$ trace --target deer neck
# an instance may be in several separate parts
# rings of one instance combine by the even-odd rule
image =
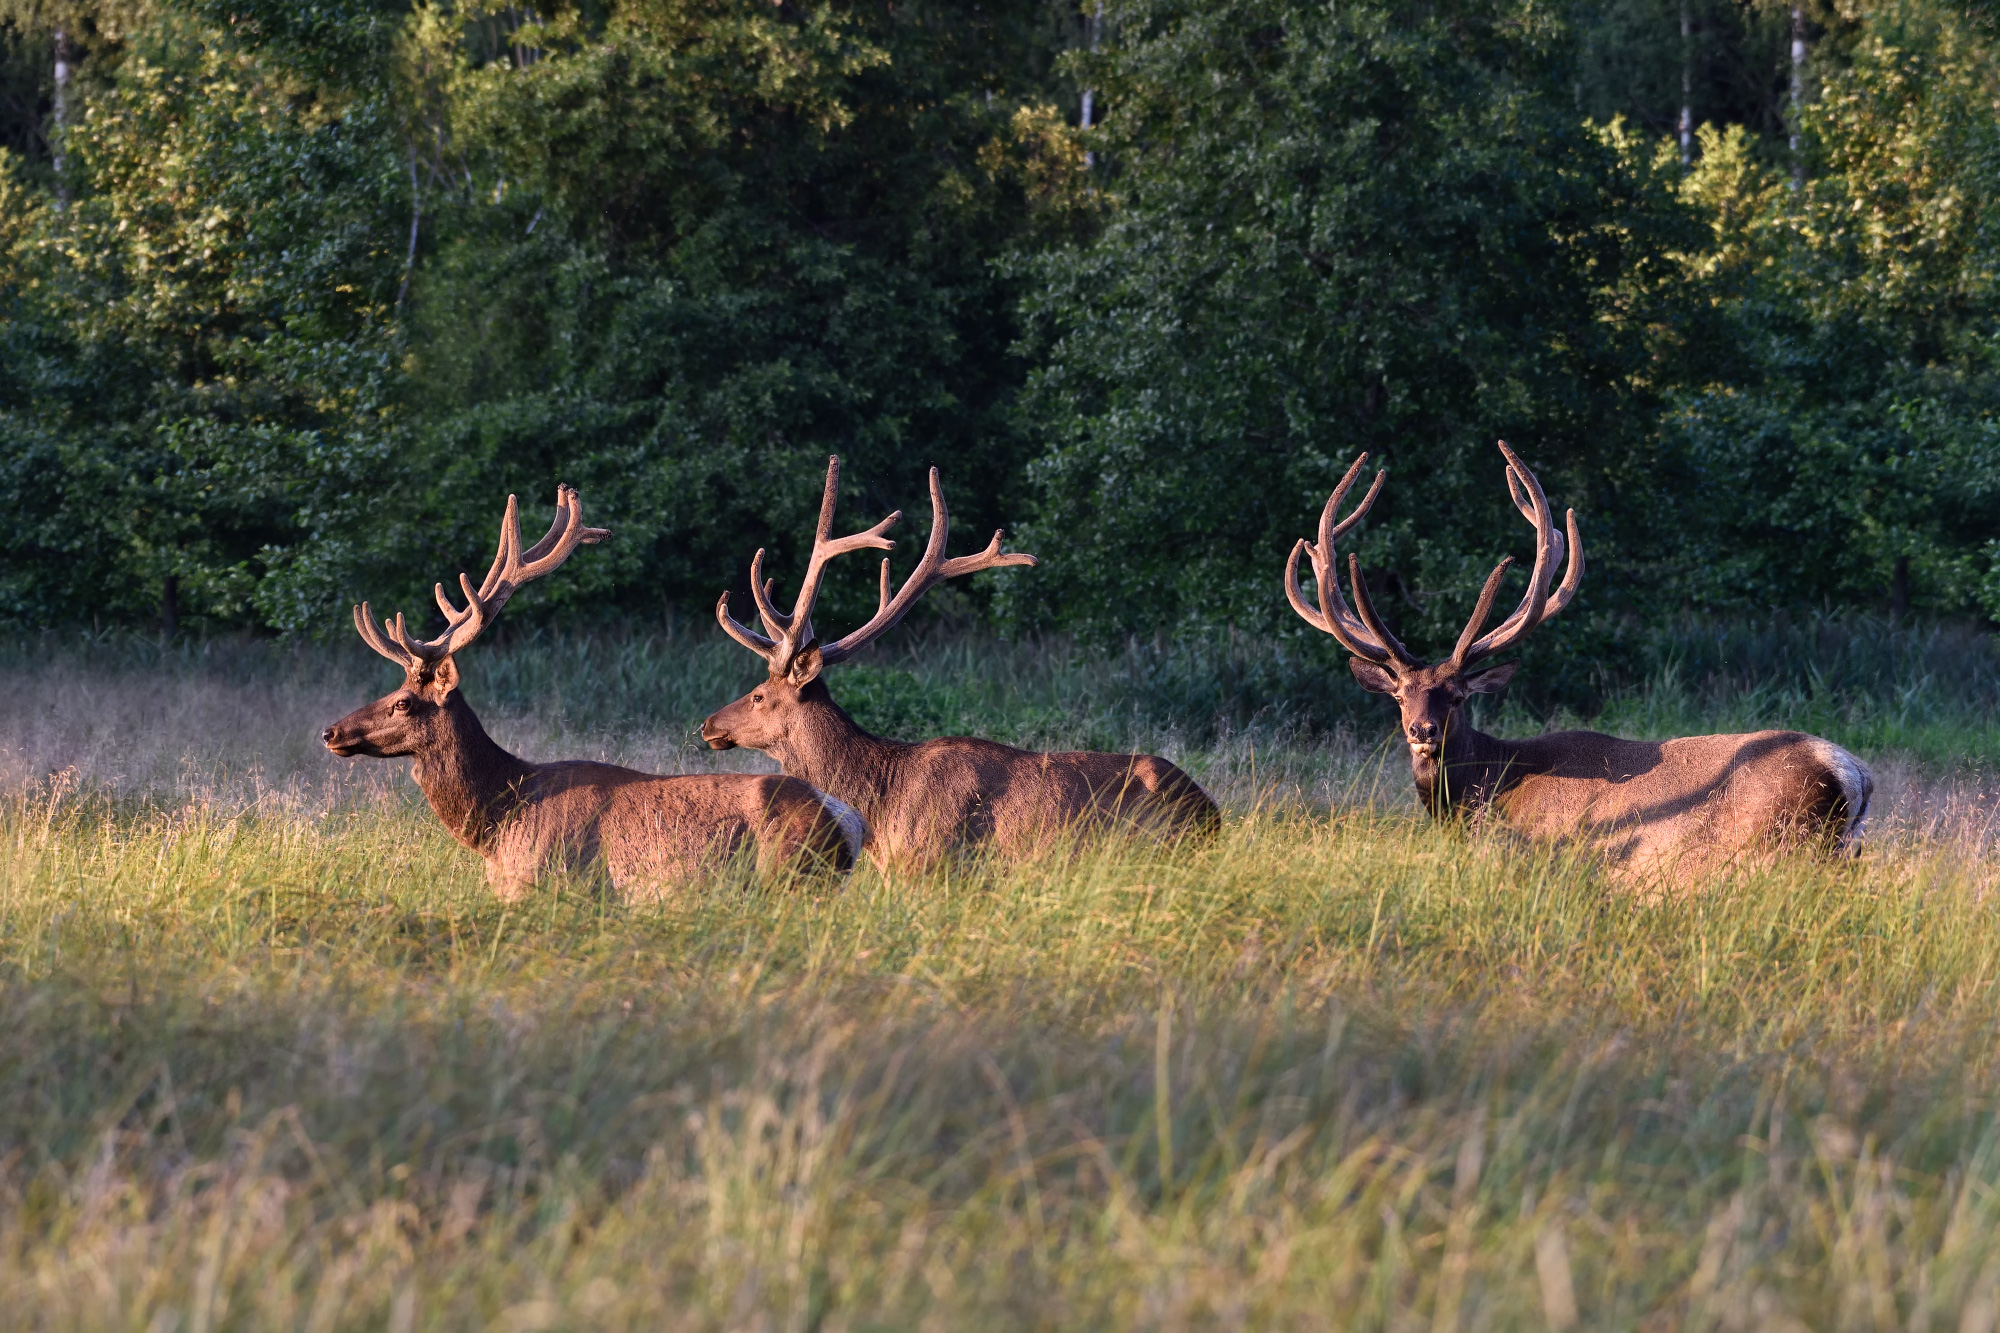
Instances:
[[[1479,731],[1468,723],[1462,710],[1455,709],[1450,716],[1439,758],[1431,760],[1412,758],[1413,774],[1419,798],[1434,817],[1477,812],[1526,773],[1519,746]]]
[[[517,757],[493,741],[460,695],[454,690],[441,710],[438,732],[433,742],[417,755],[413,775],[440,821],[465,845],[479,851],[498,825],[521,801],[523,785],[538,767]]]
[[[801,692],[797,714],[782,740],[767,750],[787,775],[797,777],[857,809],[872,824],[887,803],[908,744],[875,736],[861,728],[832,698],[822,680],[814,680]]]

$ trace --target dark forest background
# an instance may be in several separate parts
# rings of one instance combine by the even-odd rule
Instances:
[[[1396,623],[1426,645],[1451,637],[1496,555],[1529,549],[1492,441],[1508,438],[1583,523],[1592,572],[1552,644],[1600,648],[1670,617],[1838,609],[1959,619],[2000,613],[2000,28],[1981,6],[1949,0],[1084,0],[616,0],[524,6],[333,0],[0,0],[0,616],[22,623],[345,633],[350,602],[417,610],[432,582],[485,564],[504,495],[517,491],[536,530],[561,479],[617,537],[510,615],[703,616],[760,545],[795,580],[829,452],[847,459],[843,522],[904,508],[906,538],[925,530],[924,469],[942,467],[962,551],[1002,524],[1043,566],[934,595],[929,613],[1105,639],[1216,630],[1303,635],[1278,592],[1282,561],[1356,451],[1375,452],[1393,476],[1358,546]],[[856,560],[829,588],[829,622],[872,602],[872,571]]]

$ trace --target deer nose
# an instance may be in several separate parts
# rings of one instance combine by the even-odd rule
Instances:
[[[328,726],[321,734],[321,739],[323,743],[329,745],[333,744],[337,736],[338,730],[337,726]]]
[[[1429,720],[1411,724],[1407,729],[1411,740],[1427,742],[1435,739],[1437,732],[1437,725]]]

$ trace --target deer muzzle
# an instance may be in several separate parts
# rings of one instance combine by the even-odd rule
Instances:
[[[701,738],[714,750],[723,751],[735,748],[737,744],[726,730],[716,725],[712,718],[704,721],[700,729]]]
[[[341,725],[337,723],[324,729],[321,735],[321,739],[326,748],[334,754],[343,757],[351,757],[360,752],[360,738],[356,735],[345,733]]]

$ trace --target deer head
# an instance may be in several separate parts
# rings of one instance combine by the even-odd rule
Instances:
[[[354,624],[365,643],[406,672],[402,686],[385,697],[348,715],[322,732],[322,741],[335,755],[389,757],[419,753],[442,739],[443,715],[454,702],[460,678],[453,655],[473,641],[496,620],[505,603],[522,584],[559,568],[579,545],[602,542],[609,530],[583,526],[579,495],[572,487],[558,486],[555,519],[548,533],[532,548],[522,552],[516,497],[509,495],[493,564],[476,590],[463,572],[458,576],[467,602],[463,609],[454,605],[441,584],[434,585],[434,596],[448,623],[444,633],[429,641],[410,637],[401,614],[378,626],[366,601],[353,609]]]
[[[974,555],[945,559],[950,522],[936,467],[928,473],[933,519],[928,544],[915,570],[892,597],[889,560],[880,562],[878,610],[864,625],[832,643],[820,644],[810,621],[828,563],[840,554],[863,549],[893,550],[895,543],[883,534],[903,516],[898,510],[864,531],[836,539],[830,537],[838,495],[840,459],[830,456],[814,543],[803,582],[791,612],[780,611],[772,600],[773,583],[763,576],[764,549],[757,550],[750,565],[751,591],[764,632],[760,633],[736,621],[729,612],[729,593],[723,593],[716,606],[717,620],[729,636],[767,661],[768,680],[705,721],[701,735],[717,751],[741,746],[769,750],[787,737],[801,703],[829,697],[819,679],[822,669],[844,661],[894,627],[929,589],[949,579],[992,568],[1036,565],[1034,555],[1000,552],[1004,533],[996,531],[986,549]]]
[[[1514,648],[1543,621],[1565,608],[1574,596],[1583,574],[1584,560],[1575,510],[1567,511],[1567,540],[1553,529],[1548,501],[1534,476],[1503,440],[1498,446],[1506,460],[1506,479],[1513,502],[1536,530],[1536,555],[1527,590],[1517,609],[1492,632],[1480,637],[1513,557],[1504,558],[1486,580],[1472,614],[1449,657],[1433,665],[1421,662],[1385,627],[1377,613],[1355,554],[1347,560],[1358,615],[1349,608],[1340,591],[1334,544],[1365,517],[1379,493],[1386,473],[1380,471],[1358,508],[1336,524],[1337,511],[1368,459],[1366,452],[1354,461],[1328,500],[1319,523],[1317,543],[1301,539],[1292,549],[1286,565],[1285,588],[1291,607],[1310,624],[1333,637],[1352,654],[1349,668],[1364,688],[1393,697],[1400,708],[1403,731],[1420,784],[1433,777],[1447,741],[1461,727],[1460,707],[1471,694],[1501,690],[1512,677],[1519,663],[1481,666],[1482,661]],[[1309,606],[1299,587],[1298,568],[1301,552],[1311,559],[1319,607]],[[1567,550],[1568,562],[1561,585],[1551,591],[1550,583]]]

